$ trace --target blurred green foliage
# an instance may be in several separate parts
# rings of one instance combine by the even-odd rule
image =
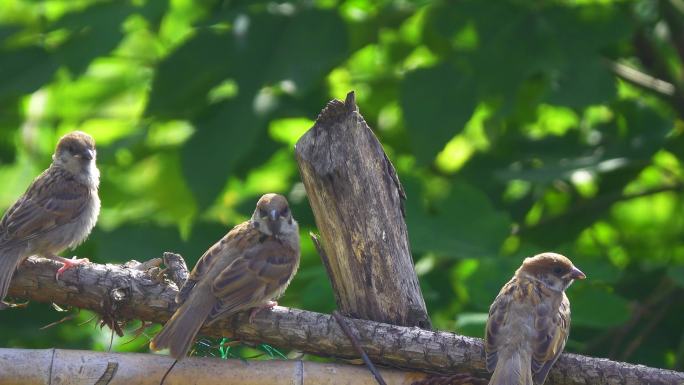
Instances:
[[[275,191],[287,194],[303,230],[303,259],[299,274],[280,303],[326,313],[335,307],[327,277],[307,235],[315,226],[293,158],[293,146],[328,100],[356,90],[359,107],[397,167],[408,194],[407,219],[416,266],[435,327],[481,337],[489,303],[524,257],[549,249],[568,255],[590,278],[570,288],[574,322],[568,351],[684,370],[684,120],[684,4],[681,0],[599,1],[509,1],[327,0],[285,2],[196,0],[62,1],[3,0],[0,7],[0,207],[7,208],[48,163],[58,136],[75,129],[92,133],[98,144],[103,208],[97,228],[76,254],[102,263],[149,259],[169,250],[180,252],[191,262],[232,226],[249,216],[260,193]],[[46,330],[37,329],[64,316],[48,305],[31,304],[28,309],[0,312],[0,346],[108,348],[110,333],[84,323],[92,314],[70,310],[75,318]],[[146,350],[144,338],[125,345],[130,336],[115,339],[114,350]],[[662,80],[631,81],[619,65]]]

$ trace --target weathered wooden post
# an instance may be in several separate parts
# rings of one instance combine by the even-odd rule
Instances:
[[[337,100],[330,101],[318,117],[314,126],[297,142],[295,151],[301,175],[323,242],[322,258],[328,272],[340,311],[347,316],[406,326],[416,326],[427,328],[431,326],[411,257],[403,208],[404,192],[393,166],[385,154],[380,143],[359,112],[355,102],[354,93],[350,92],[344,102]]]

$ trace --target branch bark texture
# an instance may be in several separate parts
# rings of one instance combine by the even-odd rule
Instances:
[[[393,166],[385,154],[381,145],[359,112],[352,91],[344,102],[333,99],[320,114],[314,126],[297,142],[295,150],[301,176],[323,240],[323,261],[328,271],[340,311],[348,316],[405,326],[430,327],[430,322],[411,257],[403,209],[404,192]]]
[[[62,265],[50,260],[29,258],[14,276],[9,295],[34,301],[53,302],[63,306],[74,306],[92,310],[118,320],[141,319],[145,321],[164,322],[170,317],[175,307],[173,300],[177,291],[176,285],[167,280],[156,279],[155,268],[143,270],[112,265],[87,264],[68,271],[56,282],[53,274]],[[348,320],[355,330],[360,344],[374,363],[398,368],[440,373],[468,372],[486,378],[482,340],[439,331],[430,331],[414,327],[405,327],[357,319]],[[345,358],[358,358],[356,351],[333,317],[327,314],[277,307],[272,310],[259,313],[251,324],[247,321],[249,314],[243,314],[221,321],[209,328],[204,328],[201,333],[210,336],[226,336],[250,342],[266,343],[283,348],[295,349],[318,355]],[[593,385],[616,384],[633,385],[642,384],[663,385],[684,384],[684,373],[565,353],[550,372],[547,385]],[[5,311],[21,311],[20,308]]]

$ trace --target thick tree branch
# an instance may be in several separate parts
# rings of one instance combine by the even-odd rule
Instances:
[[[176,285],[167,280],[161,281],[148,271],[109,265],[88,264],[66,272],[57,283],[54,279],[54,274],[61,264],[50,260],[29,258],[20,268],[12,282],[10,293],[14,297],[43,302],[53,302],[63,306],[69,305],[96,311],[108,317],[119,320],[141,319],[146,321],[163,322],[170,317],[175,306],[173,299],[177,291]],[[361,346],[375,363],[400,368],[442,373],[467,372],[486,378],[482,340],[444,332],[434,332],[417,328],[403,327],[362,320],[352,320]],[[276,307],[272,311],[259,313],[252,324],[247,322],[248,314],[242,314],[202,330],[204,335],[233,337],[246,341],[266,343],[284,348],[296,349],[318,355],[346,358],[358,358],[356,351],[333,317],[326,314]],[[547,384],[579,385],[620,384],[684,384],[684,373],[571,354],[563,354],[552,370]]]

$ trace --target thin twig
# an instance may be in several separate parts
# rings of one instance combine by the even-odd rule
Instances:
[[[98,317],[97,313],[87,320],[77,324],[77,326],[81,326],[85,325],[89,323]]]
[[[366,353],[360,345],[358,341],[347,324],[343,316],[337,311],[333,311],[332,315],[340,326],[343,331],[348,337],[351,343],[354,348],[359,354],[371,373],[372,373],[378,384],[382,385],[386,385],[386,383]]]
[[[113,346],[114,330],[115,329],[110,329],[111,333],[110,334],[110,339],[109,346],[107,350],[107,352],[111,352]]]
[[[611,61],[607,61],[607,64],[612,71],[619,77],[628,82],[638,86],[655,92],[662,95],[670,97],[674,96],[676,89],[674,85],[670,83],[645,73],[621,63]]]
[[[44,330],[53,327],[62,323],[70,320],[74,318],[75,314],[70,314],[57,321],[53,322],[52,322],[39,328],[39,330]]]
[[[643,342],[648,336],[656,327],[665,316],[669,307],[674,299],[674,296],[669,296],[663,303],[659,305],[658,309],[655,315],[652,315],[650,320],[644,328],[624,350],[622,355],[622,359],[628,359],[640,346]]]
[[[128,341],[121,344],[122,346],[132,342],[139,338],[142,335],[144,335],[145,330],[153,324],[150,322],[146,322],[141,320],[141,326],[132,332],[134,336],[133,338]]]
[[[161,380],[160,385],[163,385],[165,381],[165,380],[170,373],[171,371],[175,366],[178,362],[177,358],[165,373]]]

